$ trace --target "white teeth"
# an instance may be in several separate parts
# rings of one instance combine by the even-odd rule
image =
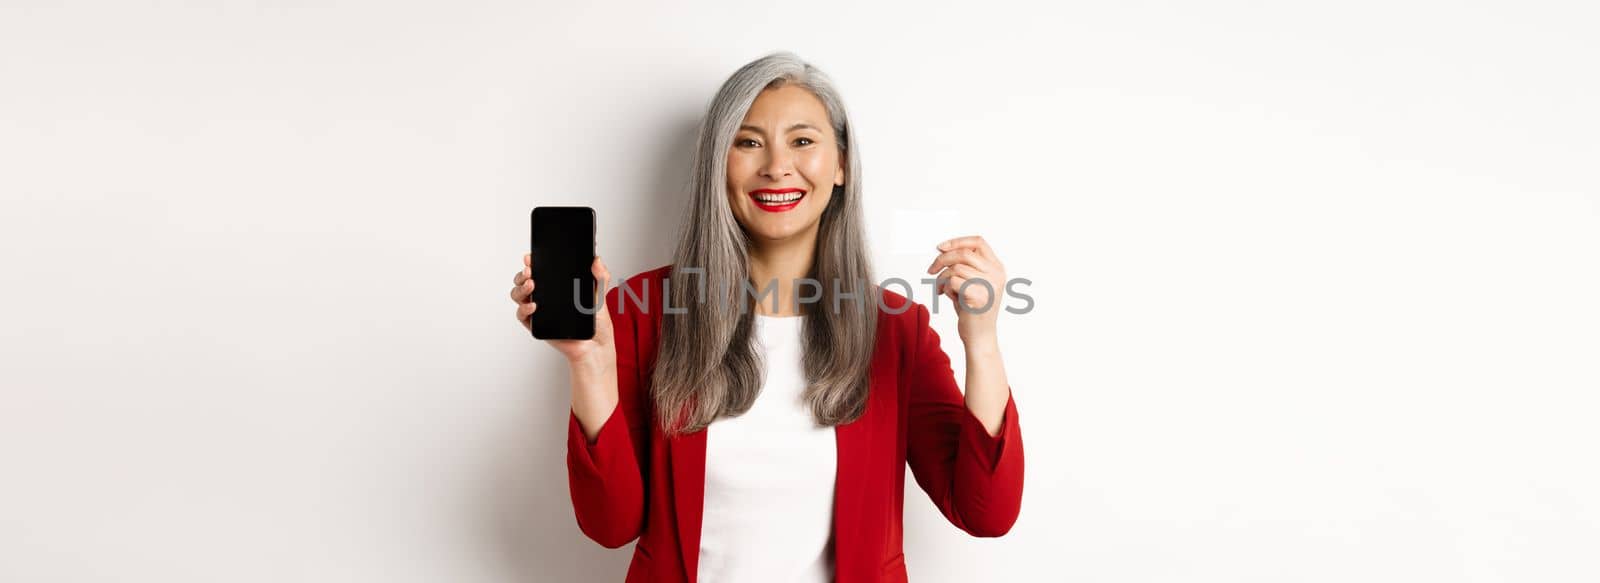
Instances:
[[[790,202],[800,199],[804,193],[800,192],[793,192],[789,193],[759,193],[754,195],[759,201],[769,203],[781,203]]]

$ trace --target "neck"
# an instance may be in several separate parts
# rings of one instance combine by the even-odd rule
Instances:
[[[800,316],[799,305],[796,299],[796,281],[805,277],[812,267],[816,245],[816,231],[814,229],[783,240],[754,240],[750,254],[750,276],[758,294],[772,282],[776,282],[775,292],[763,298],[755,307],[756,313],[770,316],[787,317]],[[808,286],[799,293],[815,294],[816,290]],[[777,298],[778,310],[773,309],[773,297]]]

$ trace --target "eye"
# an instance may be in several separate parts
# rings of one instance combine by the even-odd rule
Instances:
[[[796,145],[802,146],[809,145],[814,142],[809,138],[802,137],[795,140]]]
[[[736,140],[735,145],[739,147],[754,146],[760,145],[754,140],[747,138],[740,138]]]

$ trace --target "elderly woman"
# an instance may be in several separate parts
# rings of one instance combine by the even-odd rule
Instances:
[[[996,290],[1007,279],[996,253],[979,237],[959,237],[940,244],[927,271],[942,280],[936,290],[969,308],[956,311],[968,369],[963,395],[924,305],[875,284],[865,243],[859,151],[842,100],[825,75],[792,54],[776,52],[736,70],[716,94],[699,134],[692,194],[671,264],[634,275],[604,294],[591,340],[546,340],[569,361],[572,399],[567,456],[571,497],[581,531],[611,549],[637,539],[627,582],[906,581],[902,528],[905,465],[950,523],[977,537],[1006,534],[1019,514],[1023,483],[1023,446],[1018,417],[998,347]],[[524,327],[532,313],[530,267],[539,257],[526,257],[511,294]],[[592,268],[603,291],[610,276],[597,256]]]

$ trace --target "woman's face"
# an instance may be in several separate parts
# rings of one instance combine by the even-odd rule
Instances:
[[[727,185],[730,206],[738,221],[753,238],[764,241],[779,241],[814,232],[831,197],[833,186],[843,184],[845,177],[838,146],[827,112],[821,101],[807,89],[793,84],[762,91],[751,106],[735,136],[728,154]]]

